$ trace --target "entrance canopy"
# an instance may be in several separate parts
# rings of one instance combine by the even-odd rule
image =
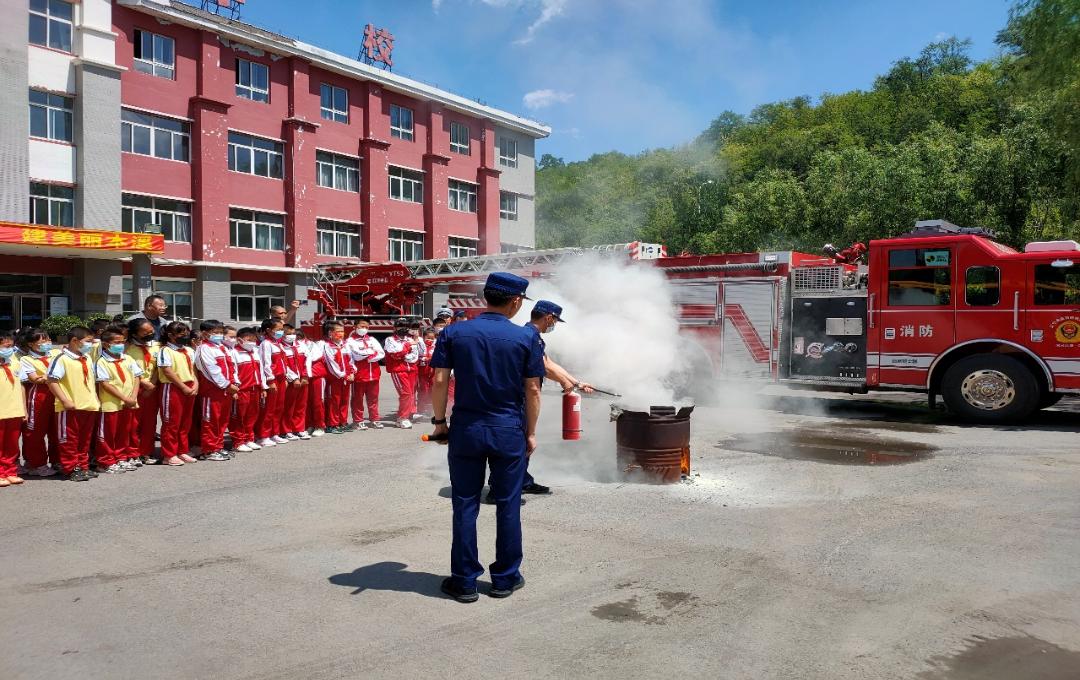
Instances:
[[[139,234],[114,231],[68,228],[9,222],[0,222],[0,254],[52,257],[107,259],[121,259],[134,255],[158,255],[164,253],[164,236],[159,234]]]

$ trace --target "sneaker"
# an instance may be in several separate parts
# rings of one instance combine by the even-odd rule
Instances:
[[[11,485],[6,478],[0,478],[0,488],[7,487]]]
[[[447,577],[442,583],[440,588],[442,592],[459,602],[466,603],[475,602],[480,598],[475,588],[467,589],[457,584],[452,577]]]
[[[227,461],[231,458],[222,451],[216,451],[206,456],[204,460],[213,461]]]
[[[313,437],[320,437],[325,435],[326,431],[321,428],[317,428],[312,430],[310,434]]]
[[[419,421],[430,418],[431,416],[419,413],[411,415],[411,420],[415,421]]]
[[[47,465],[44,465],[28,470],[27,474],[31,476],[44,477],[49,477],[57,474],[53,468]]]
[[[295,434],[296,438],[300,440],[309,440],[313,438],[305,431],[302,431]]]
[[[131,461],[120,461],[117,465],[125,471],[134,471],[137,469],[135,465],[130,462]]]
[[[525,578],[519,574],[518,581],[509,587],[497,587],[493,584],[488,593],[490,597],[499,599],[506,598],[513,594],[513,592],[522,588],[525,584]]]
[[[256,449],[251,448],[248,444],[242,444],[232,449],[236,452],[251,452]]]
[[[412,429],[412,422],[407,419],[401,419],[398,423],[398,427],[402,429]]]
[[[90,478],[87,473],[87,472],[76,466],[69,474],[64,475],[66,479],[77,482],[88,481]]]
[[[18,475],[10,476],[2,478],[10,484],[8,485],[18,485],[24,483],[24,479]]]
[[[253,441],[247,444],[247,445],[252,451],[256,451],[262,449],[262,445]]]
[[[285,433],[284,438],[290,441],[295,441],[299,439],[300,438],[296,435],[292,433]]]
[[[366,422],[360,422],[356,424],[356,429],[359,430],[364,431],[368,429],[368,426]]]
[[[274,437],[270,438],[274,443],[278,444],[282,444],[289,443],[291,440],[286,437],[279,435],[275,435]]]
[[[221,451],[230,461],[236,458],[236,451],[226,449]]]
[[[101,468],[99,465],[99,472],[106,474],[119,474],[128,471],[118,463],[115,463],[105,468]]]
[[[328,434],[340,434],[344,431],[338,426],[330,426],[325,429]]]
[[[137,457],[136,458],[132,458],[127,461],[131,466],[136,467],[142,467],[144,464],[141,458]]]
[[[383,423],[377,420],[376,420],[372,422],[371,427],[375,429],[384,429],[384,426],[385,427]]]
[[[93,479],[98,477],[99,473],[90,467],[89,469],[85,470],[84,473],[89,479]]]

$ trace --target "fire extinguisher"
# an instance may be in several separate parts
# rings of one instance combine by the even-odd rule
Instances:
[[[562,438],[565,440],[579,440],[581,436],[581,395],[573,389],[571,391],[564,393],[562,407],[562,423],[563,431]]]

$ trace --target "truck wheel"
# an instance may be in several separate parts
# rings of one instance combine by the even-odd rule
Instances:
[[[945,374],[942,385],[942,395],[949,409],[966,420],[985,423],[1001,423],[1022,419],[1034,411],[1038,406],[1040,394],[1038,383],[1029,370],[1017,360],[1002,354],[983,354],[966,357],[949,368]]]

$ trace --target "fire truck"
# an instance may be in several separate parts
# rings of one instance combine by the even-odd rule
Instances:
[[[408,309],[426,292],[437,289],[449,293],[451,306],[479,311],[479,287],[489,271],[508,270],[532,278],[555,275],[562,261],[591,252],[660,268],[671,283],[676,313],[690,364],[686,383],[688,393],[711,393],[716,380],[761,380],[797,388],[865,393],[875,389],[925,392],[932,407],[940,397],[949,409],[965,420],[988,423],[1014,422],[1055,403],[1065,394],[1080,394],[1080,245],[1074,241],[1032,242],[1020,252],[997,242],[986,230],[962,228],[942,220],[926,220],[903,236],[857,244],[840,252],[828,246],[824,255],[793,251],[668,256],[659,245],[638,243],[384,265],[335,265],[321,268],[309,296],[321,303],[321,315],[349,321],[362,316],[388,320]]]

